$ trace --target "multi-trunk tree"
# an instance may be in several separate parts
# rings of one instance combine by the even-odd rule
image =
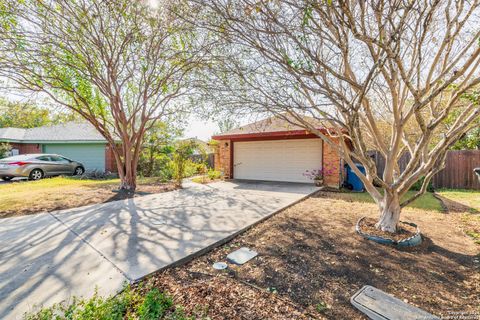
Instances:
[[[193,0],[191,5],[203,9],[203,18],[193,21],[197,26],[214,34],[223,41],[223,46],[218,46],[216,58],[224,60],[209,69],[212,73],[205,85],[210,100],[216,95],[219,105],[237,111],[273,113],[316,134],[334,147],[360,178],[379,207],[380,213],[377,228],[389,232],[395,232],[402,208],[424,193],[431,177],[443,167],[446,151],[468,130],[473,126],[480,113],[480,54],[479,1],[408,1],[404,0],[330,1],[319,1]],[[377,171],[374,162],[368,153],[376,149],[386,160],[386,168],[381,176]],[[405,199],[407,192],[415,182],[424,177],[422,189],[412,197]],[[398,165],[398,160],[407,151],[412,156],[403,172]],[[328,135],[318,130],[305,115],[315,118],[315,122],[322,121],[328,130]],[[355,161],[363,164],[366,170],[365,175],[356,168]]]
[[[156,1],[156,6],[150,6],[148,1],[118,0],[114,1],[94,0],[1,0],[0,7],[1,36],[0,75],[7,78],[19,88],[43,93],[56,102],[76,112],[89,122],[105,137],[114,153],[122,189],[134,190],[136,186],[136,172],[145,132],[157,122],[183,113],[181,100],[189,91],[189,75],[200,63],[205,50],[195,50],[202,47],[202,38],[194,35],[191,28],[176,16],[183,11],[176,1]]]

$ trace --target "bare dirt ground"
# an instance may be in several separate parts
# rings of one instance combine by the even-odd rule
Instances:
[[[184,305],[190,314],[207,315],[212,319],[366,319],[366,317],[351,306],[349,300],[353,293],[365,285],[371,285],[436,315],[448,315],[452,312],[463,312],[478,317],[480,301],[480,248],[464,231],[469,228],[469,220],[462,219],[462,213],[456,212],[446,213],[407,208],[403,211],[402,220],[416,223],[422,231],[424,242],[419,248],[400,250],[368,241],[355,234],[354,227],[357,220],[363,216],[377,218],[377,209],[374,204],[351,201],[345,194],[322,192],[285,210],[221,247],[184,265],[154,274],[148,281],[161,289],[174,294],[175,302]],[[247,246],[259,252],[259,256],[242,266],[229,265],[228,271],[216,271],[211,267],[214,262],[225,261],[227,254],[241,246]]]

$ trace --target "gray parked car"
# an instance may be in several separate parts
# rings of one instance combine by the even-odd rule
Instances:
[[[0,180],[8,181],[16,177],[27,177],[31,180],[38,180],[47,176],[70,175],[82,175],[85,171],[83,164],[69,159],[60,155],[52,154],[24,154],[0,159]]]

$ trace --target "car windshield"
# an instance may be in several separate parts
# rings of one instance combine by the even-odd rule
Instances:
[[[33,157],[30,155],[16,155],[18,156],[13,156],[1,159],[0,160],[0,161],[5,162],[23,161],[31,159]]]

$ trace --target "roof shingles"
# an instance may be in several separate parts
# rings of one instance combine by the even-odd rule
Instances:
[[[102,142],[106,142],[103,136],[91,124],[84,122],[69,122],[64,124],[27,129],[13,128],[0,128],[0,141],[36,142],[55,142],[61,141],[70,142],[81,141]]]
[[[246,135],[268,133],[281,132],[296,131],[301,130],[306,131],[305,127],[298,126],[291,123],[281,118],[276,117],[273,117],[255,122],[238,128],[230,130],[226,132],[214,135],[214,138],[220,138],[224,136]],[[319,120],[309,117],[304,117],[304,119],[308,121],[308,123],[314,126],[319,129],[325,127]],[[292,122],[296,122],[293,119]]]

